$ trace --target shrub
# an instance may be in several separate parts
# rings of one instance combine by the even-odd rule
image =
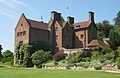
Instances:
[[[119,70],[120,68],[120,57],[118,58],[117,59],[117,66]]]
[[[103,49],[100,53],[101,54],[103,54],[103,55],[107,53],[109,53],[113,51],[111,48],[107,48]]]
[[[37,66],[38,67],[42,67],[42,63],[46,63],[49,59],[50,61],[52,54],[51,56],[50,52],[44,52],[43,50],[39,50],[37,51],[34,53],[33,53],[31,57],[32,59],[33,64]]]
[[[47,63],[41,64],[44,66],[49,66],[50,67],[55,66],[54,62],[50,62],[52,63]]]
[[[55,61],[54,64],[56,67],[58,64],[58,62]]]
[[[97,70],[101,70],[101,69],[103,65],[99,60],[95,60],[91,62],[90,65],[91,66],[92,66]]]
[[[76,64],[78,65],[76,66],[81,66],[85,68],[88,68],[90,64],[89,62],[80,62]]]
[[[65,59],[66,55],[62,52],[57,52],[53,57],[53,58],[55,61],[59,61]]]

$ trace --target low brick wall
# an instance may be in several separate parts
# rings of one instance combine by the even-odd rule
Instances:
[[[77,66],[46,66],[43,68],[48,69],[57,69],[70,70],[97,70],[93,67],[90,67],[86,68],[79,66],[75,67]],[[100,69],[102,70],[104,70],[117,71],[118,70],[117,65],[113,66],[104,66]]]
[[[102,70],[106,70],[117,71],[118,70],[117,65],[113,65],[115,66],[104,66],[103,65]]]

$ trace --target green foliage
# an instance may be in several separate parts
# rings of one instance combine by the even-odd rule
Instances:
[[[20,59],[22,62],[24,67],[28,67],[32,66],[32,62],[30,56],[31,56],[30,52],[31,54],[31,50],[32,46],[28,44],[24,44],[21,46],[20,47],[19,51],[20,55]]]
[[[92,66],[97,70],[101,70],[101,69],[103,65],[99,60],[95,60],[90,63],[91,68]]]
[[[54,64],[56,67],[58,64],[58,62],[55,61]]]
[[[6,62],[11,62],[12,59],[13,61],[13,53],[9,50],[5,50],[7,51],[3,52],[3,58],[1,59],[3,63]]]
[[[38,50],[51,51],[52,55],[53,53],[52,54],[51,44],[49,42],[45,41],[37,41],[32,43],[31,42],[32,48],[32,53],[33,53]]]
[[[84,56],[84,52],[82,51],[78,51],[76,54],[75,58],[76,62],[78,62],[82,61],[82,59]]]
[[[120,12],[119,10],[115,18],[113,19],[115,23],[115,26],[120,26]]]
[[[37,66],[38,68],[41,64],[42,66],[42,63],[45,63],[52,58],[52,55],[50,53],[52,52],[46,52],[42,50],[40,50],[36,51],[35,53],[33,53],[31,57],[32,59],[33,64]]]
[[[88,68],[90,64],[90,62],[81,62],[77,63],[77,66],[81,66],[85,68]]]
[[[98,28],[99,31],[102,32],[103,32],[102,35],[103,35],[104,32],[105,37],[108,38],[110,30],[114,27],[108,22],[110,21],[105,20],[96,24]],[[98,38],[100,38],[99,34],[98,33]]]
[[[93,52],[92,53],[92,57],[91,58],[92,60],[96,60],[100,59],[100,55],[99,52],[95,51]]]
[[[63,17],[62,15],[61,17],[61,23],[65,22],[64,18]],[[52,20],[51,17],[48,23],[49,25]]]
[[[102,31],[97,31],[97,37],[98,39],[102,39],[106,38],[104,32]]]
[[[115,55],[114,52],[110,52],[112,53],[107,53],[104,55],[104,59],[109,60],[114,59]]]
[[[105,55],[106,53],[110,53],[114,51],[110,48],[106,48],[104,49],[99,53]]]
[[[98,52],[102,51],[102,48],[99,46],[98,46],[94,48],[93,51],[97,51]]]
[[[109,36],[110,40],[109,43],[111,48],[115,50],[115,48],[116,50],[119,45],[120,47],[120,27],[116,27],[110,31],[110,35]]]
[[[4,58],[13,57],[13,53],[9,50],[5,50],[7,51],[3,52],[3,56]]]
[[[117,60],[117,66],[119,70],[120,68],[120,57],[118,57]]]

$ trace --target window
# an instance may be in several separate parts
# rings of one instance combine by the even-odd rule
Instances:
[[[24,24],[21,24],[21,28],[23,25]]]
[[[84,34],[80,35],[81,40],[84,36],[82,35]]]
[[[26,31],[22,31],[24,32],[19,32],[18,31],[17,36],[22,36],[26,34]]]
[[[58,40],[58,35],[56,35],[56,40]]]
[[[20,46],[23,45],[23,41],[20,41],[19,44]]]
[[[77,25],[76,28],[80,27],[80,25]]]
[[[58,27],[55,27],[55,31],[58,31]]]
[[[24,31],[23,34],[24,36],[26,33],[26,31]]]
[[[18,32],[17,35],[18,36],[21,34]]]

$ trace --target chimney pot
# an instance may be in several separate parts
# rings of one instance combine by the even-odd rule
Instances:
[[[94,21],[94,12],[90,11],[89,14],[89,21]]]
[[[61,21],[61,13],[55,12],[57,11],[52,11],[51,14],[52,21],[53,20]]]
[[[69,24],[73,24],[74,22],[74,18],[69,16],[68,15],[67,20]]]

